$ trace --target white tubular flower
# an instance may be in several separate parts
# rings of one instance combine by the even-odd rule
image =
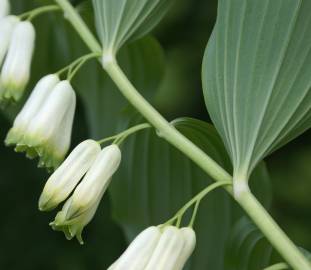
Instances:
[[[20,144],[22,140],[27,131],[28,127],[32,121],[38,113],[43,104],[59,81],[58,75],[47,75],[40,80],[35,87],[23,108],[17,116],[13,124],[13,126],[10,130],[7,136],[5,141],[6,145],[15,145]]]
[[[34,49],[35,37],[35,30],[32,24],[28,21],[18,22],[13,31],[9,48],[1,73],[2,95],[1,93],[0,99],[18,101],[21,97],[28,82],[30,75],[31,62]]]
[[[18,152],[26,152],[28,158],[40,157],[39,167],[44,167],[56,169],[63,160],[70,146],[72,128],[76,103],[76,95],[69,82],[65,81],[58,82],[58,77],[54,75],[50,75],[43,78],[37,85],[30,98],[21,112],[16,119],[12,128],[6,138],[6,145],[16,144],[15,150]]]
[[[9,0],[0,0],[0,18],[2,18],[8,15],[9,13],[10,15],[10,5]]]
[[[102,193],[105,192],[110,182],[112,175],[115,173],[119,166],[121,161],[121,151],[117,145],[113,144],[104,148],[98,156],[94,163],[86,175],[83,180],[77,187],[73,194],[72,199],[72,203],[67,215],[67,218],[74,218],[78,216],[89,208],[102,198],[100,198]]]
[[[157,269],[174,270],[180,256],[181,256],[184,245],[184,240],[183,236],[181,232],[178,228],[171,226],[167,226],[164,230],[160,239],[145,269],[146,270],[155,270]]]
[[[107,269],[110,270],[182,270],[194,250],[196,243],[196,239],[195,232],[190,228],[183,228],[179,229],[173,226],[164,227],[163,233],[158,227],[150,227],[137,236],[133,242],[118,260]]]
[[[36,115],[31,122],[21,142],[17,144],[16,151],[25,151],[25,147],[30,150],[34,150],[40,158],[39,167],[55,168],[56,169],[63,160],[69,149],[71,140],[71,135],[76,104],[76,94],[68,81],[60,81],[54,88]]]
[[[83,243],[81,235],[84,227],[90,222],[94,215],[103,195],[105,192],[110,182],[112,176],[118,168],[121,161],[121,153],[119,147],[116,145],[111,145],[106,147],[98,154],[96,159],[91,167],[81,182],[77,187],[71,197],[66,203],[61,212],[58,213],[54,221],[51,223],[52,229],[64,231],[67,238],[72,238],[76,236],[80,243]]]
[[[40,197],[39,202],[39,209],[42,211],[48,211],[54,209],[60,203],[66,199],[74,189],[84,175],[91,166],[100,152],[101,148],[99,144],[95,141],[91,140],[86,140],[78,145],[71,153],[58,169],[54,172],[48,180]]]
[[[192,254],[195,248],[196,244],[196,236],[194,230],[191,228],[181,228],[180,231],[184,240],[184,246],[180,255],[178,259],[174,268],[174,270],[182,270],[184,267],[187,261]]]
[[[149,227],[138,235],[135,239],[123,254],[113,265],[108,268],[108,270],[144,270],[154,251],[158,243],[161,236],[161,230],[157,227]]]
[[[0,15],[0,66],[2,65],[4,58],[8,50],[9,45],[11,40],[11,36],[14,28],[19,21],[18,17],[14,16],[8,16],[3,18],[2,19]]]

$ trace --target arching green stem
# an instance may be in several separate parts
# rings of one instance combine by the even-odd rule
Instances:
[[[120,133],[103,139],[98,141],[99,144],[101,144],[114,140],[113,144],[114,143],[117,144],[121,144],[127,137],[139,131],[145,129],[153,127],[151,125],[147,123],[143,123],[132,127]]]
[[[18,16],[21,19],[32,20],[36,17],[43,14],[50,12],[59,11],[61,11],[61,8],[57,5],[46,5],[32,10],[24,13]]]

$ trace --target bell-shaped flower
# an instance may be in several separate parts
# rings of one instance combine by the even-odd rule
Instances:
[[[9,132],[6,139],[6,144],[11,145],[16,144],[15,150],[18,152],[26,152],[27,157],[32,158],[40,156],[39,167],[57,168],[64,158],[70,146],[72,128],[76,102],[76,95],[69,82],[65,81],[58,82],[58,78],[54,75],[49,75],[40,80],[23,109],[14,122],[13,127]]]
[[[110,182],[112,176],[118,168],[121,161],[121,152],[118,146],[113,144],[104,148],[97,156],[97,157],[93,164],[80,183],[76,188],[73,194],[65,204],[61,212],[58,213],[54,221],[51,223],[52,229],[64,231],[67,237],[71,239],[72,237],[76,236],[80,243],[82,243],[81,235],[84,227],[90,222],[94,215],[103,195],[105,192]]]
[[[17,23],[13,31],[7,55],[2,68],[0,80],[1,80],[1,93],[0,100],[10,100],[17,101],[20,99],[29,80],[30,74],[31,62],[34,49],[35,37],[35,30],[32,24],[27,21]]]
[[[0,0],[0,19],[8,15],[9,13],[10,15],[10,5],[9,0]]]
[[[163,269],[170,270],[174,270],[180,256],[181,256],[184,245],[184,240],[180,230],[178,228],[171,226],[167,226],[164,230],[158,243],[145,269],[146,270]]]
[[[22,140],[27,131],[29,125],[38,113],[43,104],[59,81],[58,75],[47,75],[40,80],[36,85],[34,89],[20,112],[15,119],[13,126],[10,130],[7,136],[5,141],[6,145],[15,145],[19,144]]]
[[[192,254],[195,248],[196,244],[196,235],[193,229],[191,228],[185,227],[187,228],[181,228],[180,231],[184,240],[184,246],[180,255],[176,263],[174,270],[182,270],[184,267],[189,258]]]
[[[193,252],[196,242],[196,237],[194,231],[190,228],[185,228],[179,229],[173,226],[169,226],[164,228],[162,232],[158,227],[150,227],[137,236],[130,246],[116,262],[107,269],[110,270],[156,270],[160,269],[171,270],[182,270],[185,264]]]
[[[39,209],[42,211],[48,211],[53,209],[58,206],[58,204],[62,202],[67,198],[77,185],[87,171],[91,166],[100,152],[101,148],[99,144],[95,141],[91,140],[86,140],[78,145],[71,153],[58,169],[54,172],[48,180],[40,197],[39,202]]]
[[[146,229],[137,236],[127,249],[122,255],[113,265],[108,268],[108,270],[140,270],[144,270],[151,257],[153,252],[157,245],[161,236],[161,230],[157,227],[153,226]]]
[[[8,50],[9,45],[11,40],[12,33],[14,28],[19,21],[18,17],[14,16],[8,16],[3,18],[2,19],[0,15],[0,66],[2,65],[3,61]]]

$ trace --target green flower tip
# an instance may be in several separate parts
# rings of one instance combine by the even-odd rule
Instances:
[[[40,136],[24,136],[20,130],[12,128],[8,133],[5,142],[5,146],[15,146],[15,151],[20,153],[24,152],[27,158],[32,159],[39,158],[38,167],[41,168],[45,168],[49,171],[52,171],[59,167],[59,166],[65,158],[65,154],[60,154],[52,145],[47,142],[44,142],[38,138]]]
[[[6,104],[10,104],[15,103],[19,101],[23,95],[25,87],[26,86],[22,86],[12,83],[7,86],[2,86],[0,90],[0,103]]]
[[[54,221],[49,224],[55,232],[56,231],[62,231],[64,234],[67,240],[71,240],[75,237],[82,246],[84,243],[82,236],[83,229],[84,227],[83,225],[79,223],[79,220],[66,220],[65,213],[61,210],[56,216]]]
[[[58,205],[58,202],[56,202],[53,200],[53,196],[42,193],[39,199],[38,207],[39,211],[46,212],[54,210]]]

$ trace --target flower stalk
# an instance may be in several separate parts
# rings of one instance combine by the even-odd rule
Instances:
[[[216,181],[232,181],[232,176],[198,147],[174,128],[171,124],[144,99],[135,88],[118,65],[113,54],[104,56],[105,61],[104,68],[118,87],[121,92],[130,103],[156,128],[160,136],[178,149],[187,156]],[[278,251],[293,268],[299,270],[311,270],[311,266],[307,260],[298,249],[277,224],[249,190],[245,190],[240,195],[237,201]],[[71,23],[82,39],[94,53],[102,51],[100,45],[87,26],[69,2],[68,0],[55,0],[63,10],[67,18]],[[226,186],[226,190],[233,196],[232,188]]]
[[[188,202],[177,212],[175,216],[162,225],[160,226],[164,226],[171,225],[177,220],[177,225],[175,226],[180,227],[182,218],[189,208],[195,205],[192,217],[190,222],[189,227],[193,227],[194,222],[197,214],[198,208],[202,199],[208,194],[214,190],[220,187],[228,186],[232,185],[232,181],[225,181],[221,182],[217,182],[210,185],[204,189],[199,193],[195,196]]]
[[[59,11],[62,9],[57,5],[48,5],[41,7],[31,10],[20,15],[18,17],[23,20],[27,20],[31,21],[32,20],[36,17],[40,15],[42,15],[49,12]]]
[[[142,130],[153,127],[151,125],[147,123],[143,123],[132,127],[116,135],[109,137],[103,139],[98,141],[99,144],[101,144],[114,140],[114,142],[112,143],[120,145],[127,137],[141,130]]]

